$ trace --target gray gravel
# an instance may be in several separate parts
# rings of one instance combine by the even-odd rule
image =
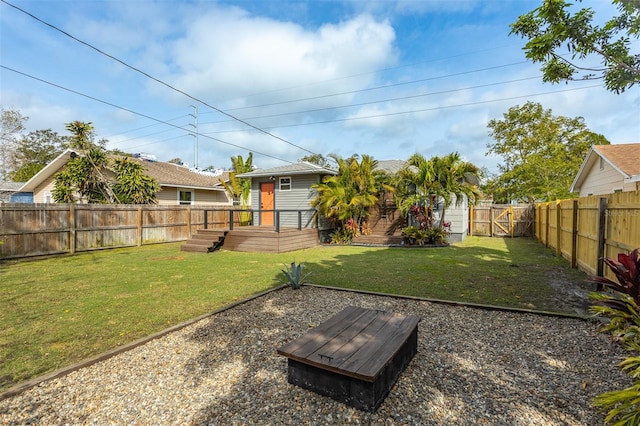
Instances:
[[[583,320],[479,309],[308,287],[298,290],[282,289],[215,315],[129,351],[57,379],[50,380],[20,394],[0,402],[0,424],[127,424],[302,425],[364,424],[369,425],[602,425],[605,416],[589,406],[592,398],[603,392],[629,385],[629,379],[615,367],[625,353],[597,331],[597,325]],[[420,316],[418,352],[376,414],[365,413],[287,383],[286,359],[276,354],[276,348],[329,318],[349,304]]]

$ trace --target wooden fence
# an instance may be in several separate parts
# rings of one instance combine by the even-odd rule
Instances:
[[[0,259],[7,259],[57,254],[73,253],[105,248],[128,247],[165,242],[183,241],[189,239],[196,230],[204,227],[204,211],[213,206],[163,206],[104,205],[70,204],[0,204],[0,255]],[[216,206],[216,212],[208,212],[209,226],[229,227],[229,214],[221,206]],[[234,216],[234,223],[239,224],[239,217]]]
[[[471,206],[469,213],[469,230],[470,235],[481,236],[502,237],[529,236],[534,236],[534,206],[530,204],[506,205],[499,205],[478,206]]]
[[[535,236],[540,241],[570,262],[572,266],[594,275],[605,275],[614,278],[604,267],[599,259],[603,257],[616,258],[618,253],[627,253],[640,246],[640,191],[618,193],[601,196],[584,197],[577,199],[536,204]]]

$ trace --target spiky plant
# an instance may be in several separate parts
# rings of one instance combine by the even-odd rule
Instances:
[[[295,261],[289,266],[285,264],[285,269],[281,270],[284,275],[286,281],[284,282],[287,284],[293,289],[299,289],[303,284],[307,283],[306,278],[312,273],[303,274],[304,263],[301,263],[296,265]]]

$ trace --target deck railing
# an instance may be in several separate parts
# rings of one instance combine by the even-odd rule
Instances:
[[[204,229],[209,229],[211,224],[213,228],[218,227],[228,227],[230,231],[238,224],[241,226],[274,226],[276,232],[280,232],[283,223],[288,223],[300,230],[304,228],[312,228],[316,227],[314,221],[315,209],[302,210],[288,209],[259,210],[247,209],[206,209],[204,212]],[[220,212],[224,212],[227,216],[226,220],[222,221],[211,222],[209,218],[216,217],[220,217]],[[264,214],[273,214],[273,224],[264,224]],[[287,220],[283,220],[283,214],[290,218]],[[306,220],[303,227],[303,219]],[[291,220],[290,216],[295,216]]]

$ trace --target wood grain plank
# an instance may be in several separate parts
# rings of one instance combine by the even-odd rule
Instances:
[[[367,310],[358,307],[348,306],[337,314],[302,336],[284,345],[277,350],[279,354],[302,361],[319,347],[323,345],[329,340],[333,338],[352,323],[356,319],[360,316],[365,314]]]

